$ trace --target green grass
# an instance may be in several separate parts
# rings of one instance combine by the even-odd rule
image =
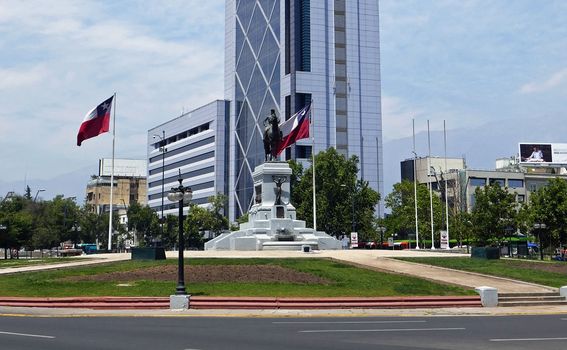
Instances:
[[[555,265],[553,264],[565,265],[565,262],[545,262],[505,259],[489,260],[464,257],[444,258],[422,257],[424,258],[398,258],[401,260],[443,267],[460,270],[480,273],[490,275],[509,278],[554,287],[559,287],[567,285],[567,273],[545,271],[536,268],[542,264]]]
[[[345,296],[416,296],[439,295],[473,295],[473,291],[458,287],[438,284],[416,278],[367,270],[324,259],[188,259],[186,263],[196,265],[234,265],[238,264],[259,265],[273,264],[320,276],[331,282],[327,284],[255,283],[221,282],[217,283],[191,283],[191,276],[187,276],[187,291],[193,295],[220,296],[322,297]],[[177,281],[136,281],[127,287],[119,287],[116,281],[69,281],[64,278],[72,276],[89,275],[117,271],[127,271],[164,264],[177,264],[177,260],[171,259],[164,261],[128,261],[83,267],[0,276],[0,296],[37,296],[52,297],[75,296],[168,296],[174,292]]]

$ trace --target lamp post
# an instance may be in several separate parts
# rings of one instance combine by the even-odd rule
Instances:
[[[541,236],[541,230],[546,229],[546,224],[542,223],[534,223],[533,227],[537,230],[539,243],[540,257],[541,261],[542,260],[544,259],[543,254],[543,248]]]
[[[36,202],[37,198],[39,193],[42,192],[47,191],[44,189],[39,189],[39,191],[38,189],[34,198],[34,202]]]
[[[167,152],[167,148],[165,146],[165,132],[166,131],[162,130],[162,136],[155,134],[153,136],[154,140],[156,137],[160,139],[160,147],[159,149],[162,154],[162,170],[161,193],[161,207],[160,228],[160,233],[163,239],[164,212],[164,183],[165,161],[165,153]]]
[[[383,245],[383,235],[386,230],[386,228],[382,226],[379,226],[378,229],[380,232],[380,249],[382,249]]]
[[[4,260],[7,260],[8,241],[7,232],[7,225],[3,224],[0,224],[0,231],[1,231],[5,234],[4,241],[5,242],[4,249]]]
[[[185,286],[184,269],[184,248],[183,219],[183,209],[184,201],[189,202],[192,198],[192,191],[190,187],[183,186],[182,181],[183,181],[180,170],[178,180],[180,186],[171,189],[167,196],[170,201],[179,203],[179,228],[178,226],[179,233],[179,241],[178,264],[178,284],[176,288],[176,295],[185,295],[187,294]]]

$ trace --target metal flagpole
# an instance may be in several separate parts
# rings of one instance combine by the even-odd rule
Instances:
[[[317,231],[316,208],[316,201],[315,170],[315,155],[314,134],[313,111],[314,107],[313,100],[311,101],[310,112],[310,120],[312,135],[311,133],[312,145],[312,175],[313,197],[313,227],[314,231]]]
[[[415,145],[415,119],[412,119],[413,142],[413,151],[414,159],[413,166],[414,170],[413,174],[414,178],[414,198],[415,220],[415,224],[416,244],[416,249],[420,249],[419,246],[419,239],[418,216],[417,193],[417,172],[416,163],[417,157]]]
[[[111,174],[110,193],[110,208],[109,217],[108,240],[108,250],[111,251],[112,230],[113,212],[113,195],[114,171],[115,149],[115,129],[116,115],[115,117],[116,109],[116,93],[114,93],[114,97],[113,124],[112,150]]]
[[[449,221],[448,200],[447,186],[448,182],[447,177],[448,172],[447,163],[447,156],[446,135],[446,128],[445,119],[444,121],[444,145],[445,161],[444,159],[445,167],[445,209],[446,227],[447,245],[446,249],[450,249],[449,238]]]
[[[427,176],[428,181],[430,196],[430,212],[431,234],[431,250],[435,250],[434,241],[434,233],[433,212],[432,187],[432,184],[430,179],[431,163],[430,165],[431,157],[430,136],[429,120],[427,121],[428,137],[428,160],[427,164],[428,168],[427,170],[428,178]]]

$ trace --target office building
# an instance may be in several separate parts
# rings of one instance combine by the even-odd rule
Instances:
[[[147,167],[145,160],[120,159],[114,159],[114,177],[112,199],[113,211],[118,211],[121,219],[121,223],[125,223],[125,216],[128,206],[135,202],[144,205],[147,203],[147,185],[146,181]],[[112,159],[99,159],[99,169],[98,176],[94,176],[87,184],[86,193],[86,204],[90,206],[93,212],[100,213],[110,211],[110,190],[112,170]]]
[[[311,133],[314,139],[314,151],[311,140],[303,140],[286,150],[281,159],[295,159],[305,162],[313,154],[333,147],[346,156],[357,155],[360,160],[360,177],[368,182],[373,189],[383,193],[383,179],[379,26],[378,0],[350,1],[346,0],[324,1],[300,0],[226,0],[225,19],[225,99],[230,101],[230,165],[229,192],[231,221],[247,211],[254,202],[252,174],[256,166],[264,162],[263,135],[265,119],[273,108],[283,121],[313,100]],[[378,205],[377,214],[382,213]]]
[[[172,203],[167,198],[167,194],[171,189],[179,185],[178,179],[180,175],[184,186],[192,187],[193,195],[192,203],[200,205],[208,204],[208,198],[220,192],[224,194],[228,193],[228,153],[227,130],[229,105],[228,101],[217,100],[166,122],[149,130],[147,136],[148,148],[147,152],[148,172],[148,205],[161,216],[162,203],[164,216],[170,214],[178,215],[178,202]]]

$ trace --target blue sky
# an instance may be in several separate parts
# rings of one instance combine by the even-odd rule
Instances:
[[[223,97],[224,0],[136,1],[0,1],[0,182],[52,177],[90,166],[95,170],[98,158],[111,157],[111,134],[106,134],[87,141],[80,147],[76,147],[76,133],[85,113],[117,91],[117,157],[145,159],[147,130],[186,111]],[[426,120],[431,120],[431,129],[441,129],[445,119],[448,129],[475,128],[496,121],[523,120],[528,128],[540,118],[551,116],[567,117],[567,1],[509,0],[476,1],[456,0],[381,0],[381,51],[383,129],[385,141],[411,136],[411,119],[415,117],[417,131],[426,130]],[[561,122],[553,128],[566,128]]]

